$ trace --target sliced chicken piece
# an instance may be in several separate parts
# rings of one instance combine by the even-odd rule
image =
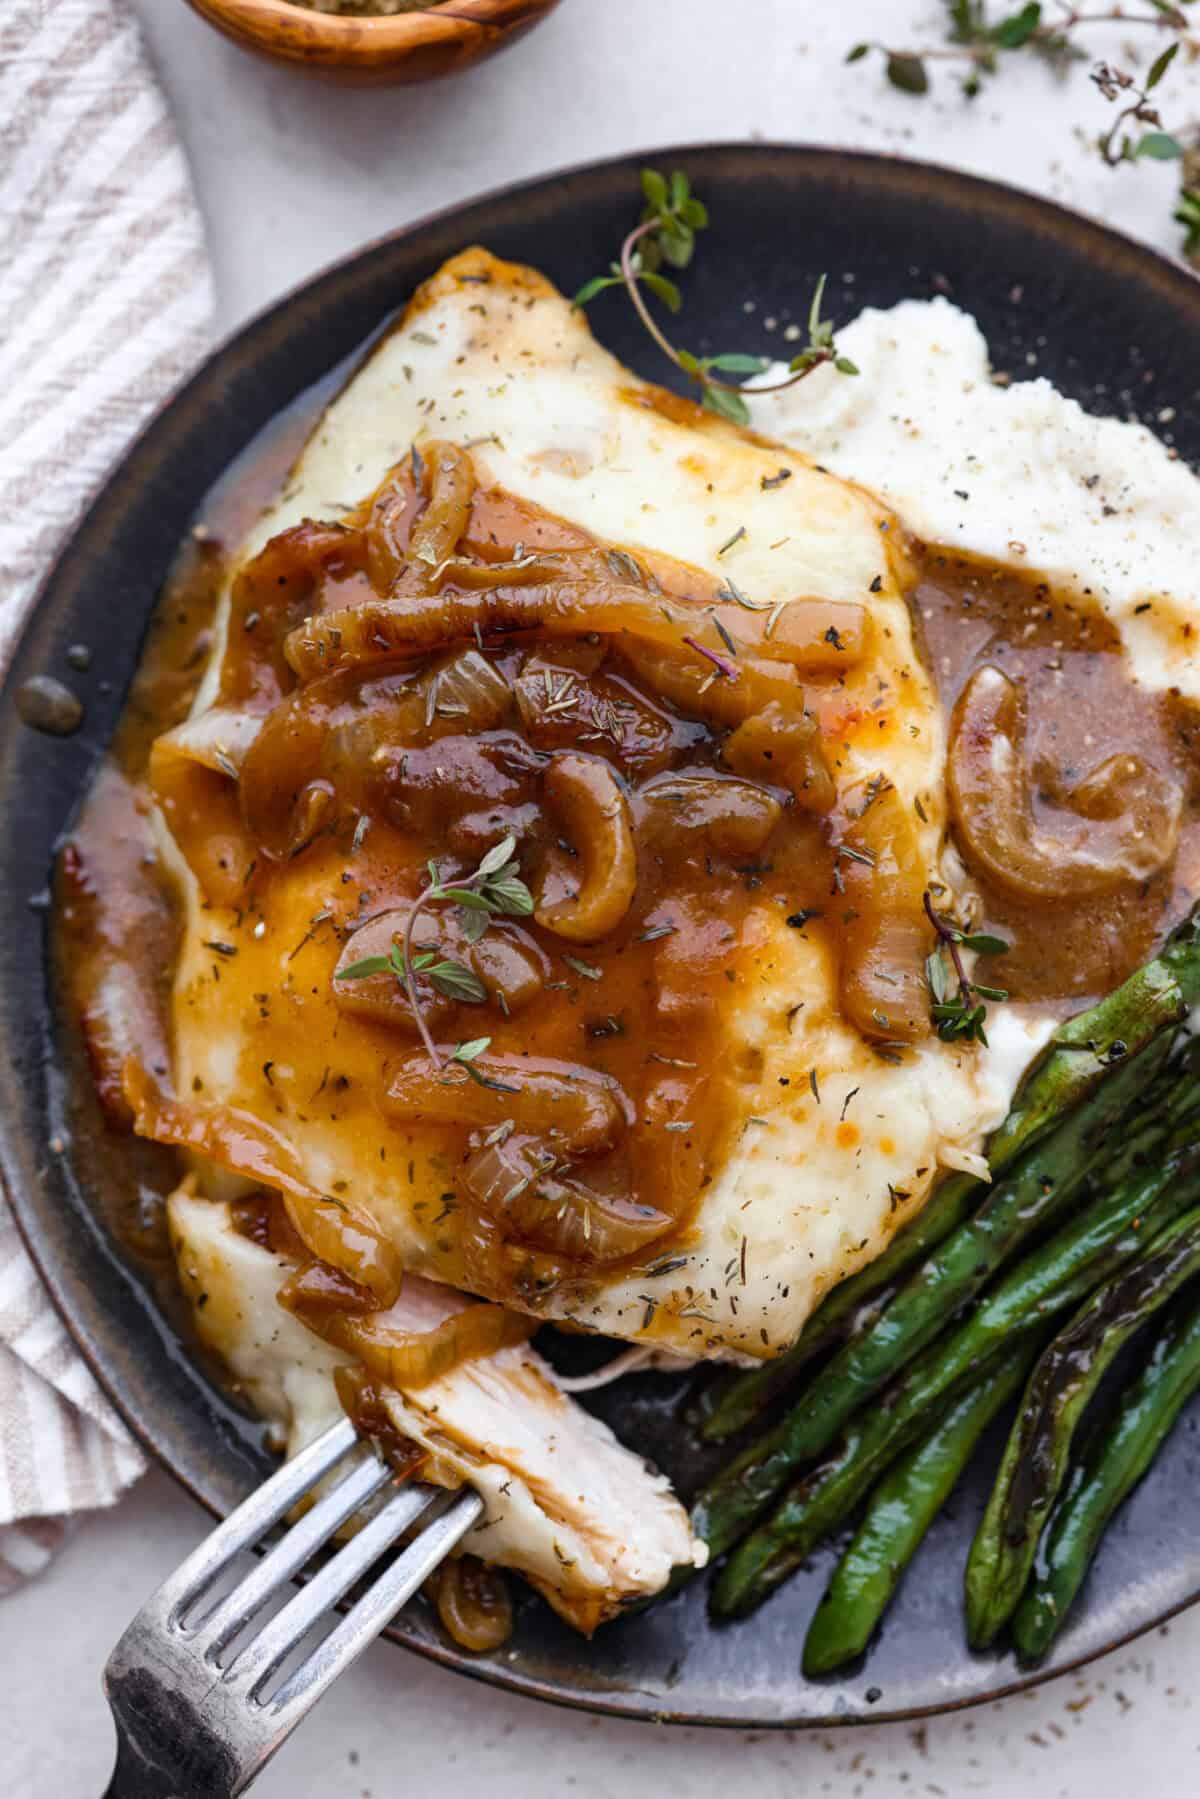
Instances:
[[[628,1605],[662,1590],[676,1565],[702,1566],[708,1551],[691,1533],[686,1514],[663,1477],[619,1443],[611,1431],[563,1392],[546,1360],[524,1344],[466,1364],[415,1391],[382,1390],[395,1429],[432,1453],[425,1475],[450,1486],[468,1482],[483,1496],[487,1510],[463,1546],[486,1561],[520,1571],[565,1619],[587,1634]],[[228,1204],[201,1198],[190,1180],[172,1195],[167,1209],[180,1277],[201,1340],[222,1358],[255,1408],[286,1433],[288,1455],[296,1454],[340,1416],[333,1371],[350,1359],[324,1342],[279,1305],[275,1294],[295,1264],[251,1241],[235,1230]],[[429,1330],[469,1302],[453,1291],[410,1276],[388,1319],[406,1330]]]

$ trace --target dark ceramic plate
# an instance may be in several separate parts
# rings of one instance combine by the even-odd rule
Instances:
[[[687,341],[696,349],[775,349],[758,320],[802,306],[815,272],[828,269],[834,312],[946,292],[980,319],[997,364],[1020,378],[1035,367],[1092,410],[1153,420],[1170,406],[1181,454],[1200,461],[1200,284],[1155,255],[1055,207],[983,181],[900,161],[805,148],[733,146],[660,151],[540,180],[459,208],[386,240],[327,272],[251,324],[214,356],[137,441],[85,517],[51,574],[9,674],[0,724],[0,1155],[23,1232],[85,1355],[133,1429],[178,1478],[215,1512],[231,1508],[268,1469],[256,1433],[177,1337],[168,1283],[130,1247],[140,1150],[106,1137],[47,973],[43,900],[53,855],[114,727],[162,581],[205,492],[269,421],[365,339],[443,259],[473,242],[538,265],[569,294],[608,261],[635,211],[641,163],[687,168],[715,221],[687,281]],[[1007,1654],[974,1656],[963,1645],[960,1574],[986,1480],[981,1472],[932,1530],[864,1667],[845,1678],[806,1684],[799,1672],[800,1643],[829,1568],[824,1555],[746,1622],[717,1629],[706,1620],[704,1582],[583,1642],[530,1597],[508,1649],[481,1660],[454,1652],[420,1603],[395,1627],[398,1640],[446,1664],[523,1693],[628,1716],[749,1726],[809,1725],[920,1714],[992,1698],[1030,1679]],[[1043,1674],[1074,1665],[1149,1627],[1200,1596],[1194,1497],[1200,1486],[1200,1412],[1192,1411],[1107,1539],[1079,1610]],[[688,1485],[693,1479],[677,1381],[658,1376],[625,1383],[595,1401],[620,1434]],[[65,677],[86,702],[85,727],[69,740],[40,736],[17,722],[12,693],[33,672]],[[616,296],[594,314],[605,341],[643,373],[662,378],[663,367]],[[65,651],[81,638],[97,651],[87,674],[72,673]]]

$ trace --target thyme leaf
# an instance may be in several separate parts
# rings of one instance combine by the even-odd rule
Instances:
[[[965,948],[985,956],[1004,954],[1011,946],[1002,939],[986,933],[965,933],[935,911],[928,889],[923,896],[924,909],[937,934],[938,946],[926,960],[925,971],[931,997],[930,1016],[941,1041],[976,1041],[988,1048],[985,1000],[1000,1003],[1008,998],[1008,991],[973,982],[967,975],[960,951]],[[945,965],[948,955],[954,979]]]
[[[407,996],[424,1047],[435,1067],[442,1068],[444,1059],[431,1034],[415,976],[423,974],[434,991],[456,1003],[483,1004],[489,997],[489,989],[473,969],[431,947],[415,948],[414,931],[419,915],[437,903],[454,906],[463,936],[471,946],[480,941],[495,915],[528,916],[534,909],[533,895],[520,877],[516,838],[509,832],[490,847],[470,876],[443,882],[436,860],[428,862],[429,882],[411,907],[402,942],[393,942],[389,954],[366,957],[341,970],[338,979],[353,980],[391,973]],[[462,1062],[481,1084],[512,1090],[481,1076],[469,1066],[491,1040],[480,1038],[459,1045],[450,1059]]]
[[[345,980],[355,980],[369,977],[378,974],[385,974],[393,971],[393,965],[389,956],[376,955],[362,959],[340,970],[337,978]]]
[[[488,990],[478,976],[463,964],[453,960],[442,960],[427,969],[427,976],[434,989],[451,1000],[476,1004],[485,1003],[488,997]]]
[[[678,169],[668,177],[650,168],[640,175],[644,206],[639,222],[624,238],[618,260],[610,264],[608,273],[592,277],[575,294],[572,305],[582,309],[608,288],[624,286],[642,325],[663,354],[694,382],[703,408],[740,426],[749,425],[750,416],[740,379],[764,375],[771,366],[769,359],[737,350],[702,357],[670,341],[646,304],[644,290],[656,296],[672,314],[681,311],[682,299],[678,286],[660,273],[664,262],[677,271],[689,267],[695,251],[697,234],[708,226],[708,213],[703,203],[692,194],[687,175]],[[820,315],[826,279],[820,276],[810,304],[808,343],[791,362],[784,377],[755,389],[759,392],[780,390],[796,384],[827,362],[844,375],[857,375],[857,367],[837,350],[832,323]]]

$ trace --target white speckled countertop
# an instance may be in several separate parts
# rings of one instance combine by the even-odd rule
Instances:
[[[1004,77],[968,106],[950,80],[922,102],[886,89],[874,64],[841,67],[853,40],[933,41],[940,22],[937,0],[851,0],[839,7],[772,0],[570,0],[520,48],[445,87],[353,93],[328,89],[241,56],[176,0],[136,0],[181,122],[211,234],[222,330],[361,241],[494,185],[569,163],[663,142],[756,136],[892,150],[996,175],[1094,213],[1168,251],[1175,247],[1170,165],[1108,171],[1081,148],[1081,135],[1101,130],[1107,111],[1080,68],[1065,88],[1029,57],[1011,59]],[[381,1644],[340,1684],[254,1789],[266,1799],[374,1799],[462,1787],[500,1799],[617,1799],[695,1799],[729,1789],[768,1799],[805,1795],[985,1795],[987,1799],[1121,1799],[1150,1787],[1180,1796],[1200,1790],[1200,1716],[1193,1698],[1200,1651],[1200,1609],[1106,1661],[1015,1700],[911,1728],[883,1726],[805,1735],[710,1734],[600,1720],[532,1704],[453,1677]],[[115,1513],[84,1521],[52,1572],[0,1605],[0,1791],[5,1799],[83,1799],[102,1790],[110,1768],[111,1729],[98,1686],[107,1651],[140,1602],[207,1528],[202,1513],[157,1472]],[[1200,113],[1200,72],[1181,68],[1161,90],[1169,117]],[[1120,57],[1129,29],[1093,37],[1097,51]]]

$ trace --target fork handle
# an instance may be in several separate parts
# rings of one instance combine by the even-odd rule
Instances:
[[[180,1689],[178,1673],[161,1644],[141,1631],[137,1620],[116,1648],[105,1671],[104,1687],[116,1728],[117,1742],[116,1766],[103,1799],[236,1799],[249,1782],[235,1743],[219,1729],[220,1708],[203,1716]],[[141,1661],[127,1663],[124,1655],[132,1639]]]
[[[178,1786],[168,1775],[148,1764],[140,1753],[124,1738],[119,1736],[116,1762],[110,1782],[103,1795],[103,1799],[187,1799]],[[225,1795],[211,1788],[211,1799],[225,1799]]]

